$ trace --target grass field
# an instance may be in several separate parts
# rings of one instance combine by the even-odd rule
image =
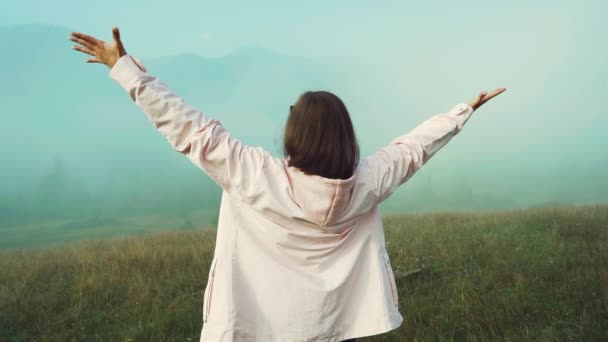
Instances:
[[[194,229],[198,227],[213,228],[217,221],[217,211],[199,211],[197,212],[190,212],[186,215],[181,215],[177,213],[173,215],[145,215],[121,217],[109,216],[102,216],[82,218],[50,219],[25,223],[0,225],[0,249],[19,247],[35,247],[65,244],[67,242],[94,239],[131,236],[156,232]]]
[[[443,213],[384,217],[389,254],[396,273],[419,269],[424,271],[398,280],[400,309],[405,318],[403,325],[390,333],[361,339],[365,341],[531,341],[608,341],[608,204],[476,213]],[[200,338],[202,295],[214,248],[215,231],[195,230],[72,243],[67,245],[36,249],[15,249],[0,251],[0,341],[86,340],[129,341],[195,341]]]

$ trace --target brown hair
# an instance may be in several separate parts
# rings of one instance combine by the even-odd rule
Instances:
[[[346,179],[351,177],[359,161],[359,148],[350,116],[343,102],[335,95],[326,91],[309,91],[302,94],[291,110],[285,127],[283,139],[283,152],[285,157],[289,156],[289,166],[294,166],[305,173],[333,179]]]

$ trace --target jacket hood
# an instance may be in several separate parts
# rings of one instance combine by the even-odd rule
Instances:
[[[316,175],[311,175],[307,174],[295,167],[287,165],[288,159],[284,160],[294,200],[303,212],[308,220],[313,223],[320,226],[330,226],[342,217],[344,213],[347,209],[353,192],[353,187],[355,183],[355,172],[349,179],[331,179]]]

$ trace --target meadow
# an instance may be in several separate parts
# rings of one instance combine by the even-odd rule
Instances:
[[[469,212],[445,212],[384,217],[387,245],[397,279],[400,310],[406,319],[401,327],[388,333],[359,339],[363,341],[608,341],[608,205],[586,205],[499,211]],[[202,325],[202,296],[214,248],[215,230],[196,229],[75,242],[41,248],[11,248],[0,250],[0,341],[66,341],[70,340],[139,341],[198,341]]]

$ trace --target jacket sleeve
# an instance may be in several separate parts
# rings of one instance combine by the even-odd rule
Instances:
[[[264,160],[270,154],[260,147],[253,147],[244,145],[238,140],[231,137],[229,132],[225,130],[220,121],[208,117],[201,111],[187,104],[164,83],[159,78],[149,75],[140,60],[130,55],[124,55],[116,63],[109,72],[110,77],[126,90],[131,98],[175,150],[184,155],[207,174],[226,191],[236,193],[240,196],[246,196],[263,167]]]
[[[362,161],[364,167],[367,171],[367,177],[378,204],[390,196],[397,188],[409,179],[439,150],[454,136],[459,133],[473,112],[473,108],[468,104],[462,103],[455,106],[446,113],[434,115],[406,134],[399,136],[390,143]]]

